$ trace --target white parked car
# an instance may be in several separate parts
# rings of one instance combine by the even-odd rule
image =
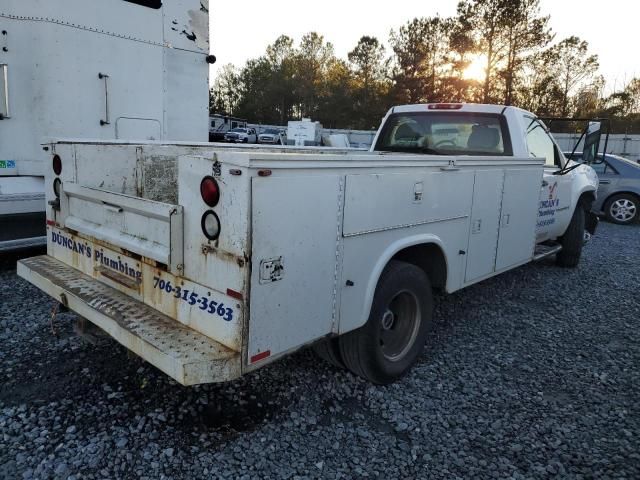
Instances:
[[[286,143],[286,135],[282,131],[278,129],[273,128],[271,129],[267,129],[259,135],[258,139],[258,143],[264,144],[285,145]]]
[[[236,128],[229,131],[224,137],[226,142],[239,143],[257,143],[257,136],[255,128]]]

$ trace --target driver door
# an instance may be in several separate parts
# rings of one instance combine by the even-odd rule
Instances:
[[[531,157],[545,158],[544,174],[540,190],[536,228],[536,243],[557,238],[563,234],[570,221],[571,209],[571,173],[564,175],[556,175],[565,161],[559,149],[547,131],[547,127],[538,119],[525,115],[525,121],[527,126],[527,147]]]

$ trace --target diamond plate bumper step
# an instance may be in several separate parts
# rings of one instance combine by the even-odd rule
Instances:
[[[47,255],[19,260],[17,269],[20,276],[59,301],[63,293],[70,309],[95,324],[124,346],[158,368],[184,386],[226,381],[239,377],[241,373],[240,354],[117,290],[106,285]]]

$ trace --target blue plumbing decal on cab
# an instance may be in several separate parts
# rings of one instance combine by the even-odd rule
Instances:
[[[556,182],[549,186],[549,196],[547,200],[543,200],[539,202],[539,207],[537,227],[539,228],[555,224],[556,220],[555,215],[559,206],[560,201],[557,195],[557,191],[558,183]]]
[[[142,272],[131,265],[125,260],[124,262],[119,258],[113,258],[104,253],[103,249],[97,250],[93,250],[89,243],[77,241],[58,232],[51,231],[51,241],[69,250],[89,258],[93,257],[96,262],[112,270],[126,275],[135,280],[139,280],[142,276]]]
[[[229,322],[233,320],[233,309],[226,307],[223,303],[219,303],[213,300],[188,289],[186,289],[176,285],[172,285],[170,281],[167,281],[157,276],[153,278],[154,283],[153,288],[167,294],[173,294],[174,298],[178,299],[187,303],[192,306],[197,304],[199,309],[213,315],[218,315],[224,320]]]

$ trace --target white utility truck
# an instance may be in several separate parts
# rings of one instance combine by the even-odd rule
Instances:
[[[45,212],[44,175],[50,156],[40,144],[48,138],[78,138],[176,141],[207,141],[208,95],[209,44],[207,0],[174,0],[166,3],[156,0],[1,0],[0,5],[0,251],[45,244]]]
[[[150,143],[58,141],[51,144],[52,163],[47,172],[47,255],[20,260],[17,273],[112,336],[116,340],[184,385],[233,380],[311,343],[328,360],[380,385],[393,381],[406,372],[422,352],[432,315],[432,289],[455,291],[544,256],[556,254],[559,265],[576,267],[585,240],[597,225],[589,210],[596,194],[597,176],[590,166],[568,162],[535,115],[513,107],[458,104],[431,104],[393,108],[384,119],[370,152],[340,152],[315,149],[239,147]]]

